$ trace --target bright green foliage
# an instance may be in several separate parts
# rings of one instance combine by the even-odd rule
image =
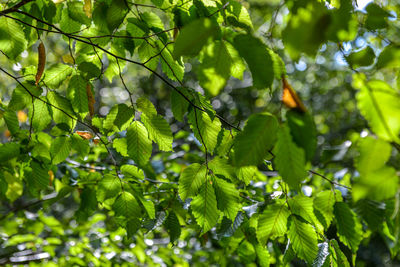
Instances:
[[[143,164],[148,161],[151,155],[152,149],[152,145],[150,140],[148,137],[148,133],[146,129],[142,123],[136,120],[127,130],[127,153],[133,160],[139,164]]]
[[[285,204],[274,204],[268,206],[260,216],[258,222],[257,237],[260,243],[264,244],[269,238],[273,239],[277,237],[282,236],[287,232],[287,224],[288,218],[290,214],[288,209]]]
[[[13,20],[5,17],[0,17],[0,50],[7,55],[10,59],[15,59],[26,49],[27,43],[26,39],[25,39],[23,31],[20,24]]]
[[[311,225],[303,221],[295,216],[290,216],[291,221],[288,236],[291,241],[292,247],[297,256],[305,260],[310,264],[313,262],[317,255],[318,251],[317,235],[315,231]]]
[[[195,21],[184,27],[181,31],[176,40],[173,54],[175,58],[182,56],[196,56],[207,42],[209,38],[217,35],[219,28],[213,21],[207,18],[203,18]]]
[[[211,184],[207,180],[202,186],[199,193],[194,197],[191,203],[191,208],[194,216],[203,233],[208,232],[213,227],[214,227],[218,220],[219,214],[217,207],[217,202],[215,193],[214,189]]]
[[[235,164],[239,166],[257,165],[260,164],[267,155],[272,146],[276,140],[276,133],[278,126],[275,116],[265,113],[253,115],[249,118],[243,131],[244,132],[239,133],[234,142],[235,158]]]
[[[0,14],[0,265],[59,266],[322,266],[397,266],[400,262],[400,198],[399,191],[400,147],[400,97],[398,21],[400,6],[396,0],[374,1],[364,7],[362,1],[334,0],[231,0],[141,0],[25,1],[1,1]],[[45,56],[37,51],[39,42],[45,45]],[[298,108],[301,101],[306,109]]]
[[[122,192],[122,193],[118,195],[113,205],[113,209],[118,216],[123,216],[127,218],[134,218],[140,216],[141,210],[136,200],[132,194],[128,192]]]
[[[253,81],[253,85],[257,88],[261,89],[270,87],[273,81],[274,74],[272,66],[273,62],[268,50],[262,42],[262,41],[250,35],[237,35],[234,40],[234,46],[238,51],[241,57],[243,57],[248,65],[250,70],[252,74]]]
[[[179,182],[180,180],[179,187],[179,194],[183,201],[184,200],[188,197],[192,197],[196,195],[198,191],[202,184],[204,184],[207,178],[206,176],[207,174],[206,166],[195,163],[185,168],[180,177]]]
[[[300,182],[304,179],[306,175],[305,168],[305,155],[304,151],[295,144],[292,140],[288,127],[284,126],[278,130],[278,140],[274,149],[275,158],[274,162],[279,172],[283,179],[291,188],[296,189],[299,187]]]
[[[399,93],[383,81],[375,80],[369,82],[365,82],[359,77],[355,77],[355,86],[360,90],[357,96],[357,100],[359,108],[364,117],[368,120],[375,133],[383,139],[400,143],[399,137],[400,131],[400,116],[398,116],[400,109]]]

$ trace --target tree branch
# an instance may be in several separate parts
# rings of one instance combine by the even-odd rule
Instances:
[[[35,1],[33,0],[24,0],[14,6],[8,9],[1,11],[0,12],[0,17],[7,14],[18,11],[19,8],[30,2]]]

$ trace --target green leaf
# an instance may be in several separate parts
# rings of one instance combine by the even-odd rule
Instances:
[[[112,107],[106,118],[103,122],[103,126],[105,130],[106,129],[110,131],[111,132],[107,135],[110,135],[117,131],[122,131],[126,129],[129,125],[134,117],[134,110],[126,105],[127,104],[119,104]]]
[[[138,53],[141,60],[144,65],[153,71],[155,71],[157,67],[159,59],[159,50],[153,45],[149,45],[152,43],[143,42],[138,49]]]
[[[231,25],[242,28],[248,31],[250,31],[253,29],[253,25],[249,14],[246,8],[239,2],[230,2],[226,9],[226,12],[227,20]]]
[[[274,76],[273,67],[272,69],[273,63],[271,56],[267,47],[263,44],[261,40],[250,35],[244,35],[242,34],[235,37],[234,41],[234,45],[237,50],[242,58],[244,58],[247,63],[252,74],[253,82],[253,86],[259,89],[267,88],[271,87],[273,80]]]
[[[234,157],[236,166],[258,165],[262,162],[276,141],[276,132],[278,127],[278,123],[275,117],[268,113],[261,113],[259,114],[254,114],[250,116],[242,132],[237,135],[234,141],[234,148],[235,152]]]
[[[122,216],[126,218],[131,219],[136,218],[141,216],[141,209],[136,200],[134,196],[130,193],[125,191],[125,192],[120,193],[117,197],[112,207],[115,212],[116,216]]]
[[[203,18],[196,20],[182,28],[182,29],[175,42],[174,50],[173,55],[176,59],[182,56],[196,56],[207,42],[210,37],[214,37],[218,34],[219,30],[219,26],[211,20],[207,18]]]
[[[5,194],[6,198],[12,203],[13,202],[21,196],[23,192],[23,184],[20,178],[15,175],[10,174],[10,173],[6,171],[2,173],[6,183],[7,183],[7,190]]]
[[[194,197],[191,203],[191,206],[193,214],[196,219],[197,223],[201,228],[203,233],[205,233],[212,229],[218,221],[219,213],[217,207],[217,202],[215,193],[213,188],[207,180],[201,188],[199,193]]]
[[[378,136],[385,140],[396,142],[400,144],[399,133],[400,135],[400,116],[397,115],[400,113],[400,94],[383,81],[373,80],[358,86],[360,90],[357,95],[357,101],[358,107],[362,115],[367,119],[373,130]]]
[[[291,13],[289,21],[286,27],[282,33],[282,40],[285,47],[285,51],[289,54],[292,59],[297,61],[300,57],[301,53],[303,52],[310,56],[314,56],[317,52],[320,46],[325,40],[325,35],[331,21],[331,17],[324,5],[322,3],[315,1],[308,2],[304,1],[299,4],[294,6],[297,10]]]
[[[1,144],[0,147],[0,164],[18,156],[20,153],[20,145],[16,143],[12,142],[8,142],[10,143]]]
[[[361,216],[367,223],[370,228],[374,231],[378,230],[382,225],[384,221],[385,217],[385,204],[383,203],[365,199],[362,200],[358,201],[356,205],[356,212],[361,215]]]
[[[143,170],[142,170],[137,167],[133,165],[122,165],[121,168],[122,175],[123,174],[128,177],[132,177],[138,179],[142,179],[146,178],[144,176]]]
[[[89,112],[88,98],[86,90],[87,83],[82,77],[78,75],[74,75],[71,79],[69,83],[68,90],[69,96],[71,100],[72,106],[77,113],[84,113]]]
[[[364,174],[360,173],[360,178],[354,183],[353,188],[353,197],[355,201],[367,197],[373,200],[381,201],[395,196],[397,191],[399,179],[398,175],[395,168],[386,166],[377,170],[369,172]]]
[[[192,109],[188,115],[188,119],[191,128],[195,136],[200,143],[206,147],[208,153],[213,154],[214,148],[216,147],[218,139],[218,135],[221,129],[221,123],[219,119],[215,117],[212,121],[206,113],[199,110]]]
[[[144,97],[140,97],[136,102],[137,108],[139,111],[147,115],[153,115],[157,114],[157,111],[152,103],[148,98]]]
[[[96,194],[98,201],[102,202],[107,199],[115,197],[121,190],[121,183],[122,183],[118,177],[114,175],[110,174],[105,174],[103,178],[99,181],[98,186],[96,192]]]
[[[200,84],[205,90],[213,96],[215,96],[219,94],[221,90],[225,87],[226,83],[230,76],[231,66],[231,62],[232,60],[226,46],[223,41],[215,41],[207,46],[203,49],[201,58],[201,62],[198,73]]]
[[[362,226],[357,217],[355,213],[351,210],[347,204],[343,202],[336,202],[334,208],[334,213],[337,224],[337,228],[339,239],[355,253],[357,252],[360,243],[362,239]]]
[[[80,200],[81,198],[80,206],[76,213],[76,218],[77,216],[78,221],[82,222],[87,221],[90,216],[95,212],[98,207],[98,203],[96,197],[96,193],[94,189],[87,187],[85,187],[80,194]]]
[[[318,193],[315,197],[313,202],[316,213],[317,214],[319,213],[322,217],[321,222],[324,226],[326,230],[330,225],[334,216],[333,211],[335,202],[339,202],[343,200],[342,199],[340,192],[341,191],[335,190],[335,192],[331,191],[333,190],[325,190],[327,191],[322,191]]]
[[[268,250],[269,249],[264,248],[264,247],[257,243],[254,247],[257,255],[257,261],[260,267],[269,267],[270,265],[270,254]]]
[[[237,169],[237,171],[236,171],[238,179],[242,181],[247,185],[249,184],[252,179],[255,175],[257,171],[257,167],[255,166],[245,166]]]
[[[25,37],[24,33],[20,25],[15,20],[2,16],[0,19],[0,50],[9,58],[13,60],[17,58],[27,47],[27,41]]]
[[[202,165],[195,163],[184,169],[179,179],[179,194],[182,200],[186,200],[186,198],[190,197],[195,196],[199,189],[205,182],[207,178],[206,176],[207,174],[207,169],[205,165]]]
[[[324,228],[323,227],[317,219],[314,213],[313,202],[312,198],[307,197],[299,195],[296,196],[288,200],[288,205],[290,206],[292,214],[295,214],[299,216],[305,220],[309,223],[313,225],[318,232],[323,233]]]
[[[304,260],[309,264],[312,264],[316,258],[318,254],[318,246],[317,235],[313,227],[309,224],[299,219],[295,216],[291,216],[291,222],[288,237],[291,241],[292,247],[294,251],[298,257]]]
[[[19,131],[20,127],[19,128],[19,123],[18,118],[15,112],[15,111],[6,110],[8,111],[4,112],[3,117],[8,129],[12,135],[16,135]]]
[[[238,51],[236,50],[232,44],[228,42],[224,42],[224,46],[225,45],[231,59],[231,62],[230,67],[231,65],[230,71],[231,75],[236,78],[242,80],[243,78],[243,73],[246,69],[246,66],[243,60],[240,56]]]
[[[181,233],[181,226],[175,212],[171,211],[170,210],[169,214],[164,223],[168,233],[170,237],[170,243],[174,243],[180,237]]]
[[[346,58],[351,67],[356,68],[367,66],[368,66],[374,63],[375,55],[374,51],[373,50],[370,46],[368,46],[358,51],[350,53]]]
[[[239,206],[239,192],[236,188],[235,185],[224,180],[214,177],[213,181],[213,185],[215,190],[215,192],[217,199],[217,205],[219,210],[223,212],[226,217],[232,220],[234,220],[240,207]]]
[[[71,145],[73,149],[77,151],[82,158],[83,158],[89,154],[90,148],[89,141],[81,138],[78,134],[77,135],[76,133],[71,136]]]
[[[62,123],[68,125],[70,129],[73,129],[76,124],[76,120],[73,119],[66,114],[68,114],[72,116],[75,116],[72,106],[69,100],[66,98],[62,96],[57,92],[53,91],[48,91],[47,94],[47,98],[48,102],[52,104],[51,108],[52,112],[52,117],[55,123],[60,124]]]
[[[106,13],[106,17],[102,18],[106,20],[108,28],[111,32],[119,26],[123,21],[127,13],[129,8],[128,8],[126,3],[122,0],[112,0],[109,7],[108,8]]]
[[[165,151],[172,151],[172,143],[173,141],[172,132],[168,123],[162,116],[155,114],[145,115],[147,114],[142,114],[141,119],[144,125],[148,131],[150,139],[154,141],[154,142],[158,144],[160,150]]]
[[[44,167],[44,165],[35,160],[32,160],[30,164],[31,170],[32,168],[32,174],[27,177],[29,186],[30,185],[34,187],[29,190],[40,189],[38,190],[48,188],[49,184],[49,178],[48,169]]]
[[[44,79],[44,83],[50,88],[54,89],[58,89],[62,83],[65,83],[66,79],[72,74],[73,70],[69,65],[59,64],[55,64],[46,70]],[[86,88],[85,91],[86,93]]]
[[[314,121],[312,117],[309,113],[301,113],[291,110],[286,113],[286,117],[288,125],[290,129],[290,133],[293,139],[294,143],[305,151],[306,159],[308,161],[312,159],[315,153],[317,145],[317,134],[316,127]]]
[[[183,122],[185,113],[188,111],[189,104],[187,100],[175,90],[172,90],[171,95],[171,107],[174,117],[179,121]],[[180,90],[182,92],[184,91],[183,88],[179,88],[176,90]]]
[[[329,266],[346,267],[350,267],[350,265],[346,257],[339,247],[339,245],[336,240],[332,239],[331,241],[330,239],[330,245],[329,249],[331,253],[330,259],[331,265]]]
[[[391,155],[391,151],[392,149],[389,143],[386,142],[381,139],[377,139],[369,136],[366,137],[359,140],[358,148],[360,153],[356,160],[355,164],[359,172],[363,175],[368,175],[370,172],[378,170],[386,165],[385,164],[389,159]]]
[[[11,99],[8,105],[8,108],[15,111],[24,109],[24,108],[32,103],[32,98],[26,90],[20,85],[13,90]],[[32,88],[26,84],[24,84],[25,88],[26,86],[30,92]]]
[[[301,181],[305,178],[307,174],[305,170],[305,155],[304,150],[300,148],[293,142],[287,126],[284,126],[279,130],[278,135],[278,140],[274,149],[275,159],[274,157],[274,162],[279,173],[284,181],[293,189],[299,189],[299,185]]]
[[[227,159],[225,158],[219,157],[215,157],[210,161],[208,162],[208,166],[211,171],[215,174],[217,175],[221,175],[230,180],[232,180],[236,177],[235,168],[231,165],[229,163]]]
[[[398,68],[400,65],[400,46],[390,45],[385,47],[381,53],[379,54],[376,66],[378,69],[385,68]]]
[[[382,29],[388,26],[387,19],[387,17],[391,16],[390,13],[378,5],[374,3],[370,3],[365,9],[367,12],[367,18],[365,21],[365,27],[370,30]]]
[[[161,66],[163,71],[171,80],[178,81],[182,81],[184,76],[184,66],[182,62],[182,61],[174,59],[168,47],[164,49],[162,48],[166,45],[162,44],[162,45],[163,46],[159,45],[159,49],[161,52]],[[172,47],[172,44],[168,45]]]
[[[129,155],[133,160],[139,164],[143,164],[143,165],[147,163],[151,155],[152,151],[152,145],[151,141],[148,137],[148,133],[146,129],[143,124],[138,121],[134,121],[131,126],[128,127],[126,136],[127,140],[127,150]]]
[[[255,261],[256,259],[256,252],[254,247],[249,241],[245,240],[238,246],[237,251],[240,260],[244,263],[251,263]]]
[[[267,239],[273,239],[285,235],[287,231],[287,223],[290,213],[286,205],[281,203],[274,204],[268,205],[261,215],[260,215],[258,220],[257,237],[260,243],[263,245],[269,240]]]
[[[127,139],[125,138],[117,138],[113,140],[113,148],[124,157],[128,157],[127,146]]]
[[[42,101],[38,99],[35,99],[34,101],[33,108],[31,105],[30,110],[30,116],[32,121],[32,125],[34,129],[38,132],[39,132],[43,130],[50,124],[51,120],[51,119],[47,104]],[[33,120],[32,118],[33,115]]]
[[[55,139],[52,143],[50,149],[50,151],[52,159],[52,163],[54,164],[58,164],[62,162],[69,156],[71,148],[71,142],[69,137],[60,136]]]

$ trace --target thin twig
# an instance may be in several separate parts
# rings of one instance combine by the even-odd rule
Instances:
[[[351,188],[342,184],[339,183],[331,180],[325,176],[312,170],[309,170],[309,172],[322,178],[326,180],[333,185],[334,185],[346,188],[346,189],[351,190]]]

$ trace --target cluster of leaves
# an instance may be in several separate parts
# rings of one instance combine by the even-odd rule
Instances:
[[[69,264],[85,265],[126,264],[158,265],[216,264],[227,266],[235,264],[282,265],[293,263],[321,266],[352,266],[358,263],[361,249],[378,236],[385,244],[394,262],[400,253],[399,195],[400,95],[393,78],[400,61],[398,46],[393,42],[389,45],[373,42],[358,51],[348,51],[345,47],[367,33],[377,37],[397,29],[392,18],[400,6],[369,4],[364,14],[350,1],[289,0],[275,6],[267,1],[271,16],[269,38],[261,34],[263,28],[253,25],[259,11],[264,7],[255,0],[249,1],[255,18],[250,17],[246,2],[217,0],[156,0],[140,3],[122,0],[6,2],[0,12],[0,36],[1,84],[11,88],[1,95],[0,110],[4,135],[0,150],[0,197],[3,204],[0,231],[2,235],[0,264],[11,264],[41,260],[50,266]],[[281,81],[287,74],[291,60],[302,62],[318,57],[321,46],[333,45],[352,73],[346,84],[353,89],[357,108],[352,109],[368,121],[360,127],[352,125],[344,137],[346,150],[353,142],[348,161],[331,165],[320,154],[322,133],[317,112],[295,109],[285,110],[279,104],[246,114],[246,123],[240,124],[240,117],[227,119],[218,112],[215,103],[232,84],[248,84],[247,91],[278,96],[282,92]],[[119,103],[101,103],[105,84],[118,85],[128,97]],[[167,91],[168,105],[160,105],[153,88],[141,95],[136,87],[140,76],[146,79],[144,88],[155,86]],[[282,25],[274,27],[277,15],[284,19]],[[108,107],[106,114],[101,113],[102,107]],[[160,83],[150,84],[152,77]]]

